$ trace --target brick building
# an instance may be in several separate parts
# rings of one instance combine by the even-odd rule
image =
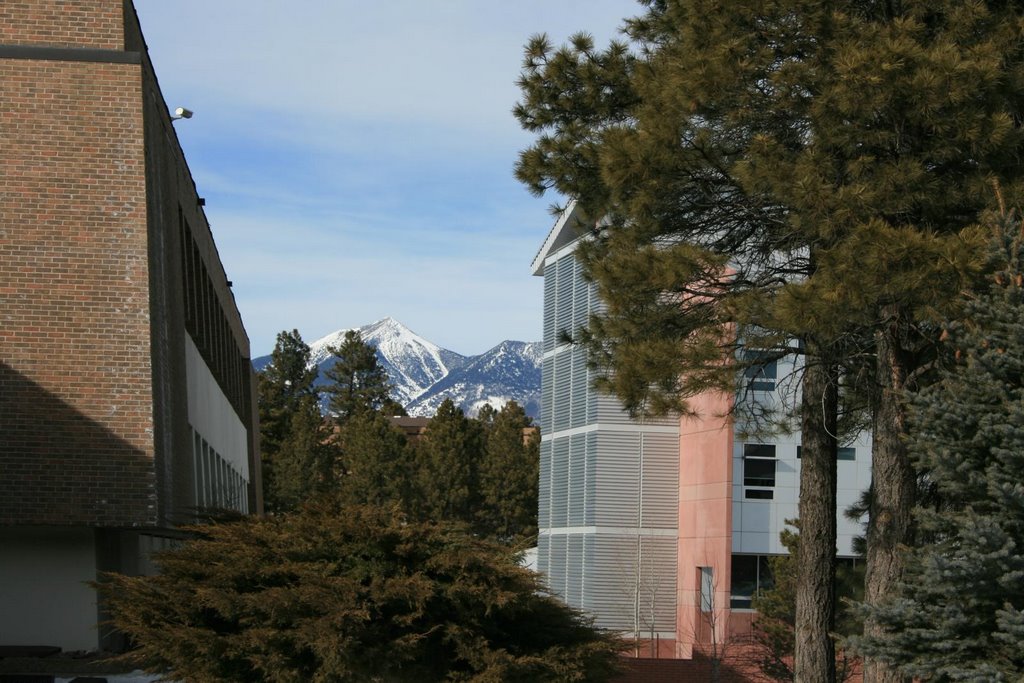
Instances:
[[[148,553],[174,537],[176,526],[194,519],[197,509],[222,506],[257,513],[261,508],[253,377],[248,340],[157,80],[130,0],[5,0],[0,7],[0,645],[44,644],[82,651],[110,644],[99,630],[95,593],[84,583],[103,571],[149,572]]]

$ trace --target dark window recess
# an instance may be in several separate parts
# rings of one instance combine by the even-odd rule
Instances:
[[[775,460],[750,459],[744,461],[744,486],[771,487],[775,485]]]
[[[752,608],[752,597],[757,593],[757,573],[758,567],[757,556],[751,555],[733,555],[732,559],[730,607],[734,608],[747,609]]]
[[[837,461],[856,461],[856,449],[852,447],[841,447],[837,449]],[[797,445],[797,457],[798,459],[802,458],[802,447]]]
[[[776,385],[777,373],[777,360],[766,352],[744,351],[743,356],[743,361],[750,364],[745,368],[744,373],[748,388],[755,391],[773,391]]]
[[[773,587],[774,583],[769,563],[769,556],[761,555],[732,555],[732,562],[730,607],[741,609],[751,609],[753,598]]]
[[[246,427],[251,426],[251,415],[247,408],[249,389],[248,369],[251,365],[241,352],[190,227],[179,208],[182,289],[183,293],[185,327],[220,387]]]
[[[744,486],[763,487],[775,487],[776,473],[775,446],[766,444],[744,444],[743,475]],[[772,498],[770,490],[767,496],[757,496],[745,495],[749,498]]]
[[[773,500],[773,491],[766,489],[745,489],[744,497],[748,499],[767,500]]]
[[[760,458],[775,459],[776,455],[776,446],[772,444],[744,444],[743,458]]]

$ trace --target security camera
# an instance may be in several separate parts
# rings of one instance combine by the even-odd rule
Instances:
[[[173,114],[171,118],[175,120],[184,118],[185,119],[190,119],[193,115],[193,111],[183,107],[179,107],[175,109]]]

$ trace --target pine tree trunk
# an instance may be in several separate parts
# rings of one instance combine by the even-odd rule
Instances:
[[[865,602],[869,604],[884,602],[894,594],[902,572],[900,546],[911,542],[911,514],[916,494],[916,478],[905,446],[906,422],[905,394],[910,358],[904,349],[906,322],[902,311],[895,305],[884,311],[888,326],[877,335],[877,379],[879,390],[873,425],[872,474],[872,492],[867,540],[867,563],[865,585]],[[864,683],[897,683],[909,680],[881,662],[866,659],[864,663]],[[879,635],[883,630],[870,616],[864,626],[866,635]]]
[[[800,529],[796,592],[794,680],[800,683],[836,683],[834,642],[831,636],[835,623],[836,522],[837,490],[836,470],[838,387],[835,366],[822,359],[814,342],[807,342],[807,364],[802,384],[802,436],[799,513]]]

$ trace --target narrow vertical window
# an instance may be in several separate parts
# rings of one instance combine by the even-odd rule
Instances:
[[[704,613],[709,613],[714,611],[714,571],[713,567],[699,567],[700,583],[700,610]]]

